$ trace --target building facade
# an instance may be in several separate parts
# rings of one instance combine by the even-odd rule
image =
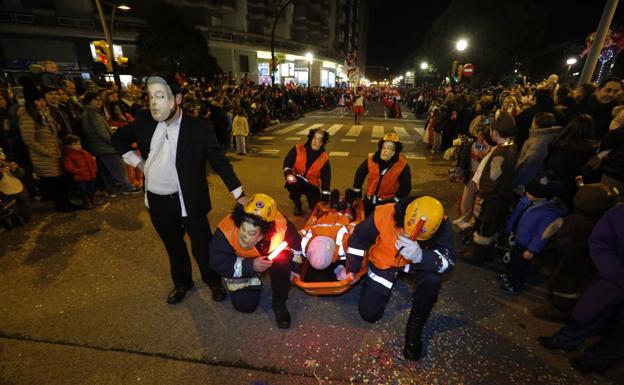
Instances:
[[[332,86],[348,82],[349,67],[357,67],[360,78],[365,75],[366,37],[368,13],[366,0],[318,0],[314,1],[294,0],[284,10],[276,25],[274,42],[275,54],[279,61],[275,75],[276,82],[318,86]],[[95,59],[91,41],[103,39],[103,31],[94,0],[0,0],[0,58],[6,71],[25,71],[30,64],[47,59],[56,60],[61,70],[75,77],[87,78],[104,69]],[[194,25],[206,38],[211,52],[224,72],[231,72],[240,78],[246,74],[253,80],[260,83],[270,83],[271,34],[277,14],[287,0],[166,0],[176,7],[185,21]],[[106,22],[111,31],[113,42],[131,62],[136,58],[136,37],[145,24],[144,11],[151,5],[149,0],[126,1],[131,10],[122,11],[116,8],[122,3],[101,0]],[[345,60],[351,52],[356,52],[356,60],[347,67]]]

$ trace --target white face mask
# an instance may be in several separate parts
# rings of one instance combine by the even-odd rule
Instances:
[[[172,93],[169,87],[159,83],[152,83],[147,86],[151,114],[154,120],[161,122],[166,120],[175,114],[177,106],[176,107],[175,97]]]

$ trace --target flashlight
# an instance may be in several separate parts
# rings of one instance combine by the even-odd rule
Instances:
[[[288,174],[286,177],[286,179],[287,183],[291,184],[296,183],[297,179],[296,178],[293,174]]]
[[[270,253],[267,257],[268,260],[272,260],[278,256],[288,245],[289,244],[285,241],[282,241],[282,243]]]

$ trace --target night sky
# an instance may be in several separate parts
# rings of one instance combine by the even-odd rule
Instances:
[[[381,65],[390,67],[390,72],[398,73],[406,68],[405,58],[415,52],[422,43],[422,38],[434,22],[448,7],[452,0],[434,0],[418,1],[396,0],[369,0],[370,17],[369,22],[367,64],[372,66]],[[574,1],[556,0],[545,0],[539,3],[548,10],[548,14],[560,21],[550,23],[542,46],[547,47],[558,43],[567,41],[578,45],[579,49],[578,54],[585,45],[585,38],[597,28],[603,9],[605,1],[601,0],[578,0]],[[624,25],[624,5],[620,2],[612,23],[618,25]]]

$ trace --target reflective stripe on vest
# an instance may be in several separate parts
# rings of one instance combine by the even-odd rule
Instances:
[[[401,268],[411,262],[400,255],[396,258],[394,257],[397,252],[395,244],[402,229],[395,227],[394,214],[395,202],[381,206],[377,206],[373,214],[376,228],[379,233],[375,243],[371,248],[369,254],[369,261],[373,263],[376,267],[382,270],[390,268]]]
[[[407,160],[403,156],[399,156],[398,160],[382,175],[379,168],[379,164],[373,161],[373,156],[371,155],[368,159],[368,183],[366,195],[370,197],[375,196],[379,199],[386,200],[394,198],[400,187],[399,180],[400,175],[407,164]]]
[[[296,150],[296,158],[293,170],[295,173],[307,179],[309,183],[317,187],[320,187],[321,170],[329,158],[326,152],[322,152],[316,160],[312,164],[306,172],[307,156],[307,152],[304,144],[298,144],[295,146]]]

